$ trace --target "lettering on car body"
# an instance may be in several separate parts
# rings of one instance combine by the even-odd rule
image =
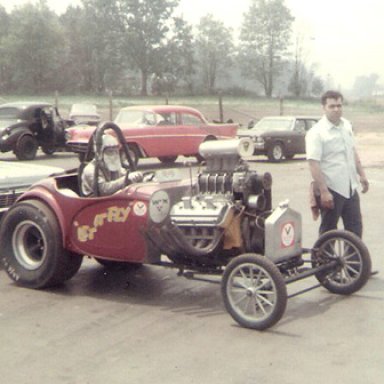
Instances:
[[[75,222],[75,226],[77,226],[77,237],[80,242],[85,242],[91,240],[93,240],[98,229],[103,226],[107,223],[122,223],[126,222],[128,218],[131,211],[130,207],[125,208],[121,207],[114,206],[110,207],[105,210],[107,211],[96,214],[93,221],[93,225],[83,225],[79,226],[77,222]]]

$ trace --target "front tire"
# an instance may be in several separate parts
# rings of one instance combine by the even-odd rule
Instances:
[[[326,264],[336,260],[337,264],[336,267],[329,271],[317,273],[315,276],[320,283],[331,292],[336,294],[349,295],[359,290],[365,285],[371,274],[371,260],[368,249],[359,237],[349,231],[337,230],[332,230],[321,235],[314,245],[312,256],[312,263],[314,267]]]
[[[38,143],[36,139],[32,136],[30,135],[22,135],[17,141],[14,151],[16,156],[18,160],[32,160],[35,158],[38,148]]]
[[[85,161],[86,153],[84,152],[79,152],[78,155],[78,159],[80,163],[83,163]]]
[[[53,155],[56,151],[56,147],[53,145],[42,145],[41,148],[43,153],[47,155]]]
[[[222,284],[222,294],[225,306],[227,310],[234,320],[244,327],[259,330],[263,330],[272,326],[278,322],[285,312],[287,301],[287,292],[285,283],[283,277],[273,262],[263,256],[252,254],[244,254],[233,259],[227,266],[223,275]]]
[[[39,289],[58,285],[71,278],[80,268],[82,260],[81,256],[68,251],[63,248],[61,230],[56,218],[52,211],[43,203],[36,200],[28,200],[17,204],[10,208],[3,220],[0,232],[0,239],[2,246],[2,261],[6,272],[17,284],[26,287]]]
[[[267,155],[269,160],[273,162],[279,162],[283,160],[285,154],[283,144],[282,144],[278,142],[277,143],[273,143],[269,149]]]
[[[167,165],[174,164],[178,157],[179,156],[161,156],[163,157],[158,157],[159,161],[162,163]]]

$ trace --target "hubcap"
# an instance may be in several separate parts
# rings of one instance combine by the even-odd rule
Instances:
[[[275,148],[274,146],[274,151],[273,151],[275,159],[280,159],[282,156],[282,151],[280,146],[276,146]]]

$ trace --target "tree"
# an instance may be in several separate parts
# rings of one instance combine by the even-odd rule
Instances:
[[[121,47],[125,55],[126,61],[141,73],[141,95],[147,95],[147,87],[149,76],[158,70],[158,63],[163,59],[161,55],[167,42],[167,35],[170,29],[171,16],[175,8],[178,4],[180,0],[114,0],[114,14],[116,18],[116,23],[119,28],[120,34]]]
[[[319,77],[314,77],[313,81],[312,82],[312,86],[311,93],[316,96],[320,96],[324,91],[324,85],[323,80]]]
[[[375,91],[379,77],[380,76],[375,73],[373,73],[368,76],[365,75],[356,77],[353,87],[353,94],[358,97],[361,98],[368,98],[374,96]]]
[[[66,31],[67,45],[67,62],[63,72],[66,73],[67,81],[68,86],[72,87],[81,91],[90,92],[104,92],[107,88],[111,88],[118,83],[117,79],[121,74],[123,63],[120,52],[121,50],[116,47],[119,42],[115,29],[111,27],[113,23],[112,9],[111,4],[102,0],[82,0],[82,7],[69,7],[66,12],[60,19]]]
[[[194,52],[194,40],[192,30],[192,26],[186,22],[182,17],[174,17],[170,26],[170,30],[167,34],[167,40],[159,50],[161,60],[158,60],[154,68],[155,71],[152,80],[152,92],[156,94],[169,93],[174,92],[177,86],[181,84],[188,89],[191,94],[193,91],[193,76],[195,72],[194,65],[195,65]]]
[[[92,90],[92,72],[90,69],[92,65],[92,48],[88,43],[87,34],[89,30],[84,9],[80,7],[76,7],[70,6],[60,19],[65,31],[66,44],[63,48],[63,68],[62,75],[65,79],[65,87],[69,90],[86,92]]]
[[[194,39],[192,26],[186,22],[183,18],[175,17],[173,20],[173,25],[169,35],[168,44],[166,45],[164,54],[165,72],[171,74],[175,78],[177,83],[181,82],[185,84],[190,93],[193,93],[193,82],[194,84],[193,76],[195,73],[195,65],[196,63],[194,55]]]
[[[289,45],[292,23],[294,19],[291,15],[290,11],[284,4],[284,0],[252,0],[249,10],[245,15],[240,35],[240,44],[239,48],[243,74],[258,81],[263,86],[266,97],[271,97],[274,89],[274,84],[282,70],[282,67],[284,63],[282,59],[287,50]]]
[[[0,91],[7,91],[9,86],[9,79],[11,75],[11,68],[9,64],[8,57],[6,49],[6,45],[5,43],[9,30],[9,21],[10,23],[9,17],[4,7],[0,5]]]
[[[8,56],[8,62],[12,69],[12,76],[11,80],[15,88],[24,91],[36,93],[41,93],[50,89],[55,88],[57,73],[59,73],[61,52],[64,40],[63,32],[59,23],[57,15],[48,8],[45,1],[40,1],[37,5],[27,4],[13,11],[10,16],[9,32],[4,40],[4,49]]]
[[[297,98],[305,95],[309,84],[308,78],[309,74],[305,64],[303,41],[302,36],[296,35],[294,51],[293,72],[288,86],[288,90]]]
[[[226,27],[221,21],[215,20],[211,14],[209,14],[200,19],[196,40],[196,45],[198,61],[201,69],[203,82],[209,94],[214,93],[216,81],[219,75],[225,75],[232,64],[232,56],[234,51],[234,47],[232,34],[232,30]]]

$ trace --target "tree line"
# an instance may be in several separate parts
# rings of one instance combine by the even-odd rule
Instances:
[[[41,0],[37,3],[20,6],[7,13],[4,7],[0,5],[0,93],[40,94],[55,91],[71,94],[95,93],[100,94],[112,90],[114,94],[129,95],[168,94],[177,93],[192,95],[225,92],[241,93],[250,92],[271,97],[284,92],[299,97],[322,93],[324,83],[305,62],[298,40],[292,49],[292,24],[295,19],[282,0],[251,0],[238,35],[230,28],[211,14],[204,15],[196,26],[188,23],[181,14],[179,0],[81,0],[80,6],[69,6],[64,14],[58,15],[48,7],[46,0]]]

